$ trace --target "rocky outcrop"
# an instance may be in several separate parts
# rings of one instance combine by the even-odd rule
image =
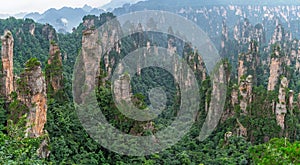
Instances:
[[[244,54],[242,54],[239,56],[238,67],[238,82],[242,81],[240,80],[243,75],[244,77],[246,70],[246,68],[244,64],[245,63],[244,60],[243,60],[240,58],[244,56]]]
[[[56,38],[56,33],[54,29],[51,25],[47,24],[43,26],[42,31],[42,35],[50,41],[55,40]]]
[[[257,42],[262,44],[266,43],[266,36],[263,25],[259,23],[255,25],[253,35],[252,33],[253,37],[252,36],[253,40],[257,41]]]
[[[40,62],[32,59],[26,63],[26,67],[25,71],[21,74],[19,79],[17,81],[17,87],[18,99],[25,105],[30,109],[27,116],[28,121],[26,125],[27,125],[28,129],[26,131],[26,136],[33,137],[37,137],[41,136],[44,132],[44,126],[46,122],[47,110],[47,103],[46,86],[45,79],[42,72]]]
[[[27,62],[25,70],[19,77],[13,75],[13,52],[14,40],[11,31],[5,31],[4,36],[1,37],[2,43],[2,48],[1,55],[2,59],[1,64],[1,82],[0,80],[1,88],[1,95],[3,96],[11,102],[17,101],[18,98],[18,108],[11,108],[9,112],[12,115],[10,119],[17,123],[20,116],[26,114],[27,118],[26,129],[25,136],[34,138],[40,136],[44,134],[44,126],[46,122],[47,110],[47,103],[46,86],[45,79],[41,68],[41,64],[35,57]],[[45,157],[49,156],[49,152],[48,147],[48,141],[45,139],[43,143],[40,145],[39,154],[41,157]],[[10,97],[11,92],[16,92],[18,97],[16,98],[14,96]],[[34,33],[34,30],[31,31]]]
[[[33,24],[30,24],[29,29],[29,33],[33,36],[34,36],[35,30],[35,23],[31,23]]]
[[[247,114],[248,113],[247,111],[247,107],[252,101],[252,86],[253,84],[252,79],[253,79],[252,75],[250,75],[245,79],[241,79],[240,85],[239,88],[239,92],[242,97],[241,98],[240,103],[240,107],[242,111],[243,114]]]
[[[237,131],[237,136],[246,137],[247,137],[247,128],[246,128],[242,125],[238,119],[237,118],[237,123],[238,127],[236,131]]]
[[[47,92],[48,94],[52,93],[54,94],[63,88],[63,80],[62,59],[59,47],[53,40],[50,45],[49,52],[49,57],[47,63],[47,65],[45,69],[46,75]]]
[[[239,22],[234,28],[234,39],[240,44],[246,44],[250,42],[251,40],[251,35],[253,30],[253,26],[250,23],[248,19],[244,19],[244,20]]]
[[[235,83],[232,88],[233,88],[231,94],[231,105],[234,107],[237,103],[238,105],[239,100],[238,99],[239,92],[238,87]]]
[[[25,136],[33,138],[39,137],[45,134],[44,126],[45,126],[47,118],[47,103],[46,84],[45,79],[43,75],[41,67],[41,63],[34,58],[27,61],[25,71],[21,74],[19,79],[17,81],[17,86],[18,100],[20,100],[22,104],[27,106],[29,110],[27,113],[27,120],[26,127],[27,127]],[[41,143],[37,152],[40,158],[44,158],[48,157],[50,153],[48,145],[49,143],[49,139],[43,139],[42,143]]]
[[[194,51],[188,55],[187,60],[187,62],[192,69],[195,74],[196,74],[197,78],[201,81],[205,80],[207,76],[205,63],[204,62],[201,56],[197,51],[196,49],[195,51]],[[178,66],[179,65],[175,66],[178,67]],[[178,70],[178,68],[175,69]]]
[[[112,69],[116,62],[115,60],[115,56],[110,56],[110,52],[115,52],[120,53],[120,43],[118,42],[121,31],[120,24],[116,21],[110,21],[104,28],[96,29],[93,26],[93,21],[86,19],[86,25],[87,29],[83,31],[82,40],[82,46],[80,59],[77,66],[81,68],[75,70],[79,72],[75,74],[79,76],[78,80],[83,81],[86,87],[83,92],[77,92],[82,94],[74,99],[79,103],[85,100],[82,100],[89,92],[94,87],[96,78],[96,72],[100,72],[100,73],[99,83],[105,83],[112,74]],[[81,87],[75,85],[74,88],[76,90],[81,90]],[[100,71],[99,70],[99,66],[100,61],[104,66],[104,70],[101,65]],[[81,82],[73,84],[81,84]],[[105,77],[102,73],[105,73]],[[95,74],[90,74],[94,72]]]
[[[82,73],[75,73],[79,76],[82,76],[82,82],[83,80],[85,85],[86,83],[86,90],[80,95],[81,99],[85,98],[87,93],[94,87],[95,80],[95,76],[90,74],[83,75],[86,73],[94,73],[96,72],[98,68],[96,63],[94,62],[97,61],[101,62],[100,61],[101,56],[102,52],[102,48],[100,47],[100,43],[96,41],[98,41],[99,34],[97,30],[93,30],[89,29],[84,31],[83,30],[82,41],[81,61],[80,59],[81,64],[77,64],[81,67],[81,69],[77,69],[78,71],[82,71]],[[77,87],[74,89],[79,89],[82,87]],[[74,83],[75,85],[79,83]],[[83,101],[85,100],[80,100]]]
[[[280,51],[280,47],[278,45],[274,47],[271,56],[270,70],[270,74],[268,82],[268,91],[272,91],[274,90],[276,85],[277,85],[278,79],[282,71],[281,68],[282,63],[282,59]]]
[[[294,92],[295,91],[291,90],[290,89],[288,98],[289,104],[289,110],[293,110],[294,106]]]
[[[270,45],[271,45],[275,44],[279,42],[279,43],[283,41],[285,37],[284,30],[282,26],[283,25],[278,24],[280,25],[277,25],[274,32],[272,37],[270,41]]]
[[[241,78],[245,76],[250,74],[256,78],[256,71],[257,65],[258,65],[260,61],[259,60],[258,52],[259,50],[257,42],[252,41],[249,45],[248,52],[244,54],[245,53],[243,53],[239,55],[238,71],[238,80],[239,84],[241,82]]]
[[[226,132],[224,135],[224,141],[227,142],[228,142],[229,138],[232,137],[233,133],[231,132]]]
[[[251,102],[252,104],[252,92],[253,80],[257,79],[256,73],[256,69],[258,64],[260,63],[258,53],[259,52],[258,43],[252,40],[249,44],[248,52],[244,54],[244,53],[240,54],[239,56],[238,71],[237,69],[238,77],[238,81],[239,93],[242,99],[238,100],[237,95],[237,90],[233,90],[232,100],[232,105],[235,105],[239,100],[240,108],[241,109],[243,114],[247,114],[247,107]]]
[[[285,116],[287,112],[287,107],[286,98],[287,96],[286,89],[288,86],[288,81],[286,77],[283,77],[281,80],[281,82],[279,90],[278,101],[280,101],[276,104],[276,108],[275,110],[277,123],[282,129],[282,131],[285,127],[284,126],[285,119]]]
[[[93,19],[85,19],[83,22],[83,24],[86,28],[91,29],[93,27],[95,27],[95,20]]]
[[[124,101],[128,102],[132,99],[131,98],[132,93],[131,95],[130,82],[130,76],[128,75],[124,75],[120,76],[116,81],[114,81],[113,89],[114,88],[115,99],[120,102],[120,101],[124,100]]]
[[[221,46],[221,50],[225,48],[225,43],[228,42],[228,38],[229,40],[228,35],[228,29],[226,23],[226,22],[224,19],[222,22],[222,31]]]
[[[246,18],[244,20],[239,22],[238,24],[234,26],[233,32],[234,34],[234,39],[240,44],[244,44],[242,45],[248,44],[252,41],[254,40],[258,42],[259,43],[264,43],[266,42],[266,38],[263,25],[261,24],[256,24],[255,26],[251,25],[250,21]]]
[[[296,71],[300,72],[300,42],[299,40],[298,47],[296,55],[296,65],[295,68],[296,66]]]
[[[13,68],[13,52],[14,40],[11,32],[9,31],[5,31],[4,34],[5,35],[1,37],[2,43],[1,57],[2,59],[2,77],[0,85],[1,85],[1,95],[5,97],[5,98],[9,98],[10,93],[14,90],[14,86],[13,85],[14,81]]]

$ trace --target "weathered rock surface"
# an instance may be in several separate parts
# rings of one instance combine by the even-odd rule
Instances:
[[[247,128],[246,128],[242,125],[238,119],[237,118],[237,123],[238,127],[236,131],[237,131],[237,136],[247,137]]]
[[[250,42],[249,45],[248,51],[247,53],[243,53],[239,55],[238,68],[238,82],[240,83],[242,77],[252,74],[252,78],[256,78],[256,70],[257,66],[260,62],[258,54],[259,50],[259,48],[257,42]]]
[[[270,72],[270,76],[268,82],[268,91],[273,91],[278,82],[278,79],[282,71],[281,68],[282,60],[280,52],[280,47],[276,46],[274,49],[274,51],[271,58],[270,69],[269,67]]]
[[[5,35],[1,37],[2,43],[1,57],[2,59],[2,71],[1,88],[1,95],[5,97],[5,98],[9,98],[10,93],[14,90],[14,86],[13,85],[14,81],[13,66],[13,52],[14,40],[11,32],[9,31],[5,31],[4,34]]]
[[[29,33],[33,36],[34,36],[35,30],[35,23],[31,23],[33,24],[30,24],[29,29]]]
[[[46,78],[47,90],[49,93],[52,89],[55,94],[57,91],[63,88],[62,61],[62,59],[59,47],[56,43],[52,43],[50,44],[49,53],[48,64],[45,70],[46,70]],[[49,89],[50,87],[51,89]]]
[[[44,26],[43,25],[42,31],[42,35],[47,38],[48,38],[49,41],[55,40],[56,36],[56,33],[54,29],[51,25],[47,24]]]
[[[120,78],[115,81],[114,82],[113,88],[114,88],[115,99],[118,101],[122,101],[123,100],[127,102],[128,102],[132,99],[131,98],[132,93],[131,95],[130,83],[130,79],[129,75],[122,75]]]
[[[84,82],[86,88],[81,92],[81,96],[75,98],[78,102],[82,102],[85,97],[86,99],[86,94],[95,87],[95,81],[97,80],[96,73],[99,72],[99,64],[102,58],[103,60],[104,68],[104,72],[107,73],[105,77],[101,77],[99,81],[104,83],[111,76],[112,68],[115,63],[115,58],[114,56],[110,58],[109,54],[111,51],[115,51],[120,54],[120,49],[118,39],[120,32],[121,34],[121,29],[119,23],[115,21],[112,21],[103,28],[99,29],[94,29],[94,20],[85,20],[85,25],[87,29],[83,31],[82,40],[82,47],[81,54],[78,66],[82,69],[77,69],[78,73],[75,74],[82,77],[77,79]],[[82,88],[75,86],[74,90],[79,90]],[[81,82],[74,84],[83,84]]]
[[[20,78],[18,81],[17,93],[20,101],[29,108],[29,111],[27,117],[28,121],[27,126],[29,127],[26,131],[27,136],[32,137],[37,137],[41,136],[44,132],[44,126],[46,122],[47,110],[47,103],[46,86],[45,79],[42,72],[40,64],[39,65],[35,65],[25,69],[25,73],[24,71],[20,76]]]
[[[277,123],[282,129],[282,131],[285,127],[284,123],[285,121],[285,116],[287,112],[287,107],[286,98],[287,96],[286,89],[288,86],[288,81],[286,77],[283,77],[281,80],[281,82],[279,90],[278,98],[279,102],[276,104],[276,108],[275,110]]]
[[[245,80],[241,80],[240,84],[239,89],[240,94],[242,97],[240,101],[240,107],[242,111],[243,114],[247,114],[248,113],[247,111],[247,107],[252,101],[252,86],[253,84],[252,79],[253,79],[252,75],[249,75]]]

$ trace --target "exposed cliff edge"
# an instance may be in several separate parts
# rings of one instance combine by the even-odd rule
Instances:
[[[63,73],[62,58],[59,46],[53,41],[51,41],[49,51],[49,55],[46,67],[45,68],[45,77],[47,88],[47,93],[50,97],[57,96],[57,94],[59,91],[62,95],[63,91],[62,90],[64,86],[63,85]],[[63,99],[61,95],[59,99]]]
[[[1,37],[2,43],[2,48],[1,55],[2,59],[1,76],[1,96],[5,98],[8,102],[9,105],[10,101],[12,104],[17,101],[20,104],[16,107],[12,106],[11,105],[9,109],[10,119],[17,123],[19,117],[25,114],[27,116],[26,123],[26,127],[25,136],[33,138],[39,137],[45,134],[44,126],[46,122],[47,118],[47,102],[46,85],[45,78],[42,72],[41,64],[35,57],[27,61],[25,70],[18,79],[13,73],[13,50],[14,40],[10,31],[5,31],[4,35],[5,36]],[[48,142],[45,138],[39,149],[39,153],[40,157],[47,157],[49,154],[48,146]]]
[[[28,121],[27,126],[29,127],[26,131],[29,137],[37,137],[41,136],[44,132],[44,126],[46,122],[47,110],[47,103],[46,86],[45,79],[42,72],[41,68],[41,64],[35,59],[31,59],[26,63],[26,67],[24,72],[20,76],[20,77],[17,81],[17,87],[18,99],[25,105],[29,108],[29,112],[27,116]]]
[[[279,101],[276,105],[275,111],[276,115],[277,124],[284,130],[285,126],[285,116],[287,112],[287,107],[286,98],[288,95],[287,91],[286,93],[286,89],[288,86],[288,81],[286,77],[283,77],[281,80],[280,89],[279,87],[278,101]]]
[[[9,96],[14,89],[14,85],[13,87],[14,82],[13,65],[13,52],[14,40],[11,32],[9,31],[5,31],[4,35],[1,37],[2,43],[1,57],[2,59],[2,77],[0,85],[1,85],[1,95],[6,98],[10,98]]]

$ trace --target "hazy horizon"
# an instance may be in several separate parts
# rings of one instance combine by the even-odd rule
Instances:
[[[0,14],[5,15],[13,15],[21,13],[26,13],[37,12],[42,13],[51,8],[59,9],[63,7],[82,8],[85,4],[94,8],[98,8],[111,2],[113,0],[75,0],[77,1],[71,0],[42,0],[44,1],[38,0],[21,0],[23,1],[17,0],[9,0],[11,1],[7,1],[2,5],[0,7]]]

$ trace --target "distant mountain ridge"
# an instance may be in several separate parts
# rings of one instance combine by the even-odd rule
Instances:
[[[48,10],[41,14],[36,12],[25,15],[24,18],[28,18],[32,19],[37,22],[42,23],[46,23],[50,24],[59,32],[63,33],[67,32],[71,32],[73,28],[78,26],[82,20],[82,18],[86,15],[99,15],[105,11],[101,9],[95,8],[93,8],[87,5],[86,5],[82,7],[84,8],[78,8],[64,7],[60,9],[56,9],[52,8]]]
[[[162,0],[164,1],[158,0],[145,0],[147,1],[140,2],[134,5],[137,6],[144,6],[151,7],[155,6],[158,8],[165,7],[194,6],[198,6],[217,5],[300,5],[300,0],[262,0],[264,1],[258,0],[253,0],[249,1],[243,0],[212,0],[214,1],[206,0],[183,0],[185,1],[179,0]]]
[[[52,25],[58,32],[62,33],[71,32],[73,28],[78,26],[82,21],[82,18],[87,15],[94,15],[98,16],[102,13],[106,11],[112,11],[116,8],[121,7],[126,4],[134,4],[140,1],[145,1],[143,0],[112,0],[111,2],[105,5],[98,8],[94,8],[90,6],[86,5],[85,5],[81,8],[77,8],[65,7],[58,9],[51,8],[41,14],[36,12],[33,12],[25,15],[24,18],[28,18],[32,19],[37,22],[44,24],[47,23]],[[8,17],[7,15],[3,15],[2,17]]]
[[[123,5],[128,4],[134,4],[141,1],[146,1],[144,0],[112,0],[111,2],[100,7],[100,8],[104,9],[108,11],[112,11],[114,9],[119,7],[123,7]]]
[[[76,8],[64,7],[60,9],[56,9],[52,8],[41,14],[36,12],[30,13],[25,15],[24,18],[30,18],[37,22],[42,23],[47,23],[52,25],[57,31],[62,33],[71,32],[73,28],[78,26],[82,20],[85,15],[99,15],[104,12],[109,11],[113,12],[116,15],[120,15],[125,14],[129,12],[135,11],[150,10],[164,10],[173,12],[176,11],[178,12],[180,9],[188,7],[195,8],[206,6],[231,5],[238,5],[242,6],[251,5],[268,5],[273,4],[270,6],[287,5],[300,5],[300,0],[267,0],[263,1],[257,0],[248,1],[234,0],[216,0],[212,1],[204,0],[184,0],[186,1],[178,0],[121,0],[112,0],[111,2],[98,8],[94,8],[90,6],[86,5],[81,8]],[[6,15],[1,16],[5,17]]]

